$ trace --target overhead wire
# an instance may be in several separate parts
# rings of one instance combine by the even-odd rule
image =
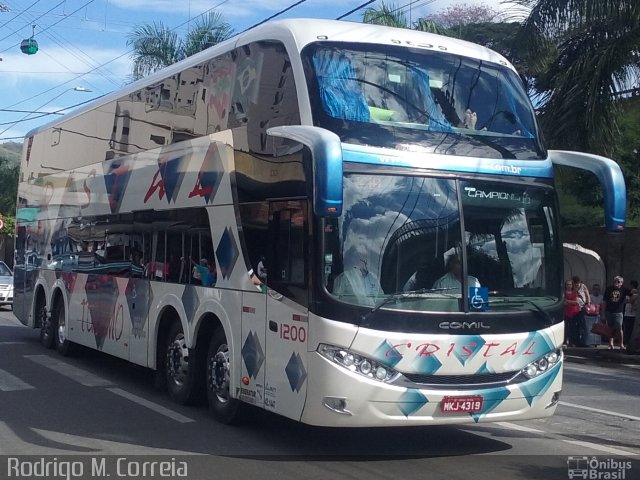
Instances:
[[[25,102],[41,96],[70,83],[77,81],[78,78],[81,78],[92,73],[96,70],[116,61],[125,56],[131,53],[134,49],[130,49],[118,56],[104,63],[93,68],[87,72],[55,86],[45,90],[35,95],[32,95],[28,98],[5,107],[5,109],[9,109]],[[222,1],[194,17],[195,18],[200,17],[228,2],[230,0],[222,0]],[[182,23],[171,29],[175,30],[187,24],[191,19]],[[96,0],[91,0],[76,10],[72,14],[82,9],[83,7]],[[67,108],[74,108],[89,102],[87,101],[81,103]],[[28,118],[30,119],[20,120],[12,123],[16,124],[22,121],[32,120],[35,118]],[[1,132],[0,135],[8,130],[8,128]],[[0,138],[0,140],[5,140],[5,138]]]
[[[4,37],[0,38],[0,42],[5,40],[10,37],[27,28],[33,25],[33,23],[41,18],[46,14],[43,14],[19,29],[13,31]],[[59,6],[67,0],[63,0],[57,4],[48,11],[47,13],[53,10]],[[4,50],[0,51],[1,54],[21,44],[18,43]],[[90,0],[91,2],[96,0]]]
[[[93,72],[131,53],[134,49],[131,49],[109,61],[94,67],[89,71],[31,97],[6,107],[7,109],[23,103],[28,100],[41,96],[55,89],[68,84]],[[294,8],[308,0],[300,0],[294,3],[246,29],[242,33],[258,26]],[[90,0],[69,14],[49,26],[41,32],[48,30],[65,19],[70,17],[79,11],[95,1],[96,0]],[[376,1],[377,0],[368,0],[368,1],[338,17],[338,20],[350,15]],[[195,18],[202,16],[229,1],[230,0],[223,0],[223,1],[199,14]],[[38,19],[49,13],[67,0],[64,0],[54,7],[38,17]],[[171,29],[176,30],[181,27],[190,22],[192,19],[191,16],[188,20]],[[392,12],[409,7],[415,2],[413,1],[408,4],[393,10]],[[432,3],[435,0],[427,0],[420,5]],[[82,102],[82,103],[69,108],[73,108],[88,102]],[[1,54],[9,49],[0,51]],[[34,4],[39,2],[41,0],[37,0]],[[18,29],[15,33],[23,29]]]
[[[42,0],[37,0],[29,6],[24,10],[23,10],[19,13],[1,25],[0,24],[0,29],[4,27],[9,23],[15,20],[32,7],[41,1]]]

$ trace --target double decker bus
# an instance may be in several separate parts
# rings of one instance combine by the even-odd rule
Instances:
[[[264,24],[128,86],[27,135],[21,165],[19,196],[16,256],[15,314],[24,324],[39,329],[42,345],[68,355],[80,344],[155,370],[173,400],[186,404],[205,397],[215,418],[223,422],[237,421],[248,404],[309,424],[328,426],[370,426],[450,424],[529,419],[551,415],[560,399],[563,357],[562,247],[553,164],[569,165],[592,171],[602,181],[607,229],[614,232],[624,228],[626,186],[615,162],[589,154],[545,150],[531,103],[514,68],[499,54],[474,44],[420,32],[346,22],[300,19]]]

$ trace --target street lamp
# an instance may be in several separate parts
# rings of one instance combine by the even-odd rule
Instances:
[[[18,120],[12,123],[6,128],[0,132],[0,135],[4,134],[7,131],[12,128],[17,124],[28,119],[35,111],[38,111],[66,93],[70,91],[85,92],[92,92],[92,90],[81,86],[77,86],[66,89],[46,102],[37,108],[27,114]]]

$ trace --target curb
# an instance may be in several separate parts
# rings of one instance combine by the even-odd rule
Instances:
[[[609,351],[606,345],[580,348],[572,347],[564,347],[565,360],[570,362],[585,363],[594,362],[598,363],[610,364],[614,363],[623,364],[640,365],[640,354],[631,354],[618,350]]]

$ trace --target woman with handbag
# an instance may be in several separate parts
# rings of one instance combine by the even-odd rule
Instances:
[[[580,309],[577,290],[574,288],[574,284],[572,280],[567,280],[565,283],[565,289],[564,293],[565,297],[564,304],[565,338],[564,344],[568,346],[575,346],[576,337],[576,330],[575,317],[580,313]]]
[[[579,347],[586,347],[588,335],[585,316],[587,307],[591,303],[589,291],[587,287],[578,276],[572,276],[573,288],[577,293],[577,298],[580,311],[574,318],[575,326],[575,345]]]

